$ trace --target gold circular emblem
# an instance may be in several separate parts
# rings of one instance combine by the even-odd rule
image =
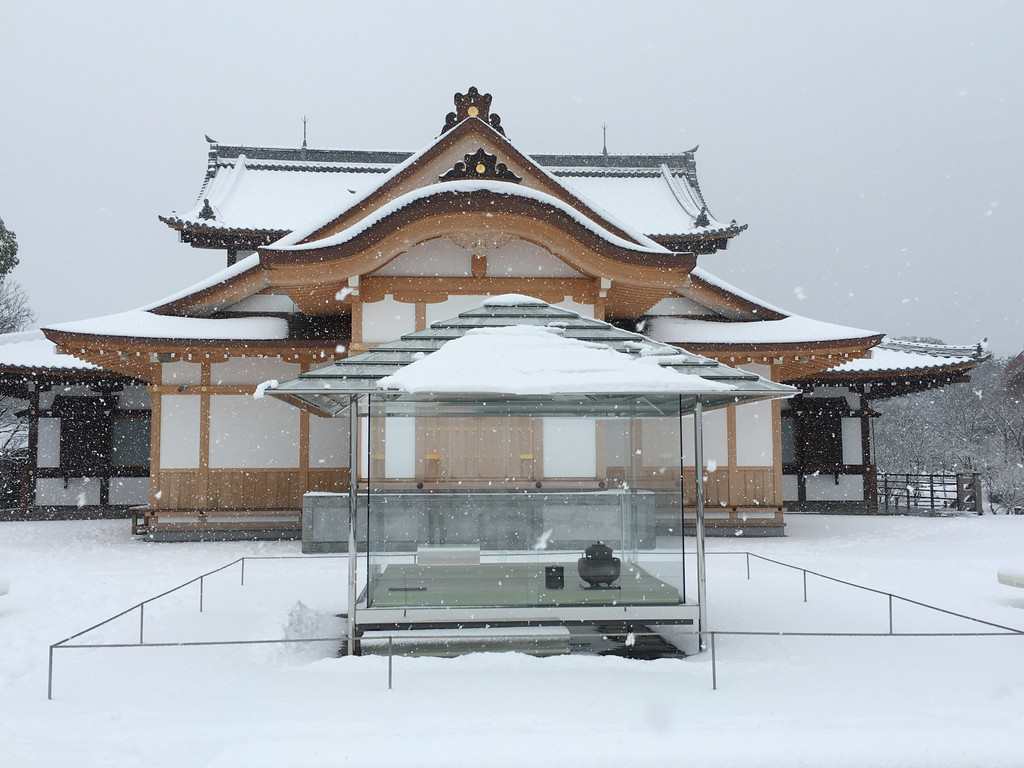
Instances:
[[[486,170],[485,166],[481,163],[480,163],[476,165],[475,169],[478,174],[483,174]]]
[[[477,106],[470,106],[467,110],[467,114],[471,117],[477,117],[479,114],[479,110]]]

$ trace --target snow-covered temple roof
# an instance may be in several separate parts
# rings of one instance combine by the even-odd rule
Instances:
[[[901,340],[886,337],[877,345],[870,349],[867,357],[848,361],[815,374],[799,384],[863,386],[875,399],[911,393],[945,385],[967,381],[969,372],[992,356],[984,342],[973,345],[945,345]]]
[[[393,401],[457,403],[476,412],[514,412],[510,402],[528,399],[530,412],[563,412],[565,405],[554,402],[565,396],[580,407],[598,407],[592,399],[599,398],[603,407],[622,407],[614,398],[644,396],[652,414],[661,411],[660,399],[677,403],[680,396],[700,396],[712,407],[748,400],[791,396],[795,389],[652,340],[527,296],[496,296],[478,308],[360,354],[269,388],[265,392],[330,416],[342,411],[354,394],[374,394]]]
[[[605,229],[570,206],[548,194],[514,184],[496,180],[480,181],[470,180],[466,181],[454,181],[431,185],[413,190],[384,205],[343,231],[325,238],[306,243],[300,242],[307,235],[301,229],[266,247],[266,251],[297,251],[322,248],[347,242],[389,216],[421,200],[440,195],[464,195],[474,192],[489,192],[495,195],[517,197],[546,205],[561,212],[609,243],[617,247],[649,253],[668,254],[669,250],[623,222],[615,221],[615,225],[629,233],[637,242],[631,242]]]
[[[57,353],[54,343],[46,338],[40,329],[25,332],[0,334],[0,370],[7,371],[16,370],[45,371],[100,371],[98,367],[70,355]]]
[[[211,141],[207,174],[195,204],[186,210],[159,217],[197,247],[253,249],[270,243],[316,219],[322,219],[347,201],[355,202],[381,184],[384,176],[407,162],[414,153],[316,149],[294,149],[224,145]],[[726,247],[727,240],[747,227],[719,220],[710,213],[697,180],[694,150],[665,155],[548,154],[530,155],[530,159],[584,199],[619,221],[624,221],[673,250],[682,250],[679,240],[687,240],[687,248],[707,252]]]
[[[853,328],[819,321],[795,315],[790,315],[780,319],[764,320],[754,320],[746,322],[723,322],[681,317],[650,317],[644,330],[653,338],[661,342],[704,347],[739,346],[773,346],[859,340],[864,340],[868,343],[882,334],[874,331]]]
[[[103,336],[126,337],[144,339],[203,340],[275,340],[288,338],[288,324],[285,319],[274,317],[202,318],[155,314],[149,311],[138,309],[90,319],[47,326],[47,331],[99,337]]]
[[[989,359],[991,355],[983,343],[970,346],[960,346],[913,342],[896,339],[885,338],[881,343],[871,349],[868,357],[850,361],[832,368],[822,374],[877,373],[943,370],[963,366],[973,366],[982,361]]]

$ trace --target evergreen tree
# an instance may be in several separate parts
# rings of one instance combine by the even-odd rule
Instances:
[[[19,262],[17,257],[18,247],[17,239],[15,233],[7,229],[1,217],[0,219],[0,279],[3,279]]]

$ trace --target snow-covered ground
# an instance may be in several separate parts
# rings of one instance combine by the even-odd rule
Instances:
[[[328,647],[266,645],[196,648],[57,649],[53,701],[46,700],[47,646],[157,593],[244,555],[299,555],[297,543],[152,544],[132,539],[126,522],[0,523],[0,571],[10,578],[10,594],[0,598],[0,766],[243,766],[432,765],[545,766],[635,765],[768,766],[1020,766],[1024,760],[1024,637],[845,638],[720,636],[716,643],[719,690],[711,690],[711,655],[647,662],[581,656],[538,658],[513,654],[477,654],[454,659],[396,658],[394,690],[387,690],[387,661],[381,657],[333,658]],[[792,515],[786,539],[710,539],[709,552],[753,552],[1001,624],[1024,628],[1024,590],[997,583],[997,569],[1024,565],[1024,517],[883,518]],[[331,614],[344,608],[345,559],[248,560],[243,587],[237,565],[205,580],[203,614],[196,585],[146,607],[146,642],[277,637],[341,632]],[[801,574],[753,559],[748,582],[743,556],[714,554],[709,557],[709,615],[716,630],[884,632],[888,630],[888,599],[809,577],[805,604]],[[896,602],[895,631],[987,631],[984,627]],[[137,613],[75,642],[137,642]]]

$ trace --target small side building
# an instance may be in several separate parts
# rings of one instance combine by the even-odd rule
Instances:
[[[128,508],[145,503],[149,497],[150,397],[144,382],[108,371],[70,355],[55,353],[53,344],[39,331],[0,335],[0,396],[6,399],[7,418],[18,417],[26,424],[25,444],[17,474],[17,504],[6,511],[5,517],[45,519],[106,516],[126,516]]]

